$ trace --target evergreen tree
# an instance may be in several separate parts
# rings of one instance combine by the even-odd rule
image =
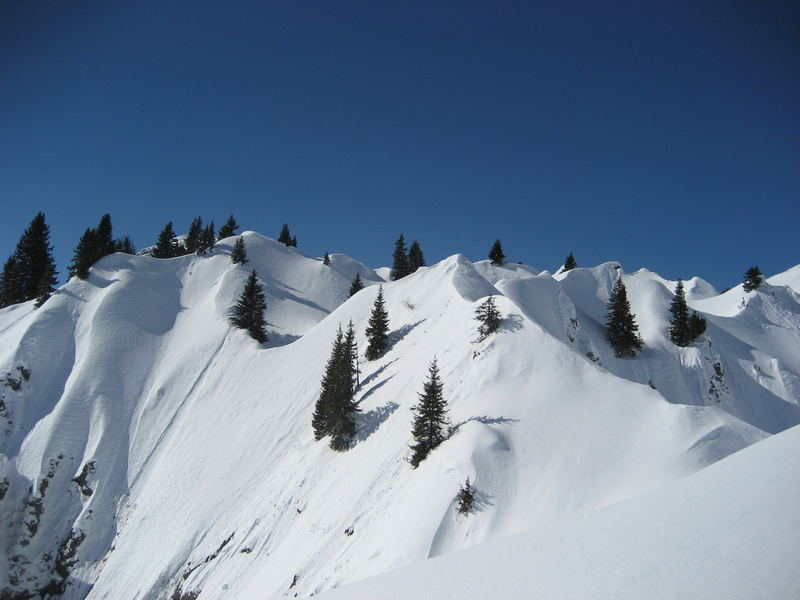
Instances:
[[[218,240],[221,240],[225,238],[230,237],[236,234],[236,230],[239,226],[234,217],[235,216],[231,214],[223,225],[219,230],[218,235]]]
[[[37,293],[35,305],[36,309],[40,308],[50,297],[55,290],[52,280],[52,268],[48,265],[41,277]]]
[[[348,448],[356,432],[355,415],[359,410],[354,400],[356,381],[356,368],[354,360],[357,354],[353,325],[351,320],[346,335],[339,326],[322,382],[320,395],[316,403],[312,421],[315,438],[318,441],[327,435],[331,435],[330,446],[333,450],[342,451]]]
[[[0,309],[23,301],[23,294],[21,284],[21,277],[19,271],[19,266],[15,255],[11,255],[7,260],[3,268],[2,275],[0,275]]]
[[[743,288],[745,292],[749,292],[753,291],[762,285],[765,280],[764,276],[757,265],[756,266],[749,268],[746,272],[744,276]]]
[[[393,256],[393,263],[390,275],[391,279],[394,281],[401,279],[410,273],[409,266],[409,261],[404,239],[404,237],[401,233],[398,239],[397,239]]]
[[[607,306],[607,337],[618,358],[634,357],[637,350],[641,348],[643,343],[638,334],[638,326],[630,309],[630,305],[627,298],[627,291],[620,277],[614,284]]]
[[[196,252],[201,255],[205,254],[214,247],[216,240],[214,222],[212,221],[209,225],[204,228],[200,234],[197,245]]]
[[[330,257],[328,252],[327,249],[323,258],[323,264],[326,265],[330,265]]]
[[[121,238],[120,238],[115,241],[115,251],[127,254],[134,255],[136,254],[136,250],[133,242],[131,238],[127,235]]]
[[[475,499],[474,489],[471,485],[468,476],[464,483],[459,490],[457,497],[458,506],[457,507],[458,512],[462,514],[468,514],[472,509],[474,505]]]
[[[297,248],[297,240],[296,236],[293,236],[291,239],[289,246]]]
[[[693,312],[689,319],[689,333],[690,341],[694,341],[702,335],[704,334],[707,328],[707,324],[706,319],[694,312]]]
[[[364,286],[359,273],[356,273],[351,285],[349,292],[349,297],[351,297],[364,288]]]
[[[45,221],[45,214],[39,211],[19,239],[14,255],[16,260],[19,288],[21,295],[21,301],[27,301],[38,297],[42,284],[42,279],[47,275],[50,281],[50,285],[55,285],[57,281],[55,263],[52,252],[53,248],[50,244],[50,230]]]
[[[475,319],[479,321],[479,341],[482,341],[500,328],[502,317],[498,309],[496,308],[493,296],[490,295],[475,311]]]
[[[408,252],[408,257],[409,273],[414,273],[421,267],[426,266],[423,254],[419,244],[417,240],[414,240],[411,245]]]
[[[497,265],[501,265],[501,266],[505,264],[505,255],[502,248],[500,240],[496,239],[488,255],[491,260],[491,264]]]
[[[244,239],[242,236],[238,236],[233,248],[231,255],[231,263],[243,265],[248,262],[246,252],[246,248]]]
[[[164,259],[179,256],[178,245],[174,231],[172,221],[169,221],[160,232],[156,246],[152,249],[152,256],[156,258],[160,258]]]
[[[374,360],[381,357],[387,350],[389,342],[388,335],[389,326],[388,317],[383,296],[382,286],[379,286],[379,290],[369,320],[369,325],[366,330],[366,334],[368,339],[368,345],[365,354],[367,360]]]
[[[345,345],[349,352],[350,359],[351,373],[354,389],[357,389],[360,384],[360,371],[358,357],[358,350],[355,338],[355,332],[352,318],[349,322],[347,331],[345,335]]]
[[[95,247],[96,257],[95,262],[100,259],[116,251],[116,247],[112,233],[112,226],[110,214],[106,213],[101,218],[96,230],[95,239]]]
[[[574,256],[572,252],[566,257],[562,272],[566,272],[573,269],[577,267],[577,264],[575,260]]]
[[[254,269],[248,278],[243,291],[234,307],[230,322],[237,327],[248,330],[251,337],[261,343],[265,343],[268,338],[265,329],[265,323],[264,312],[267,306],[265,296],[258,281],[256,272]]]
[[[689,324],[690,319],[688,306],[686,302],[684,290],[683,281],[679,279],[676,285],[675,293],[669,309],[673,316],[670,322],[669,332],[671,341],[678,346],[685,347],[690,343]]]
[[[77,276],[80,280],[85,280],[88,278],[89,268],[93,265],[97,247],[96,240],[96,230],[91,228],[87,228],[81,237],[74,251],[73,259],[68,268],[69,277]]]
[[[198,216],[193,219],[183,243],[184,248],[186,253],[192,253],[197,251],[200,243],[200,239],[203,232],[203,222],[202,217]]]
[[[292,245],[292,240],[289,229],[288,224],[284,224],[279,235],[278,240],[281,244],[282,243],[288,247]]]
[[[439,376],[439,371],[436,359],[431,362],[429,369],[429,376],[423,387],[423,393],[419,394],[419,403],[413,408],[414,418],[412,433],[415,442],[412,448],[411,464],[414,469],[427,457],[429,453],[445,440],[448,423],[446,403],[443,397],[443,384]]]

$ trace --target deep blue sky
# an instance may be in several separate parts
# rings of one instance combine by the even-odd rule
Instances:
[[[344,252],[372,266],[388,265],[397,234],[419,239],[429,264],[458,251],[475,260],[484,258],[495,237],[501,237],[508,259],[554,270],[571,249],[582,267],[618,259],[628,272],[644,266],[672,278],[700,275],[719,287],[738,283],[745,269],[756,263],[769,275],[800,262],[800,2],[738,1],[369,2],[41,1],[0,1],[0,259],[4,260],[35,213],[43,209],[50,224],[62,279],[80,233],[110,211],[116,234],[130,234],[139,248],[150,244],[169,219],[181,233],[196,214],[220,224],[231,211],[242,226],[275,237],[287,221],[305,253]]]

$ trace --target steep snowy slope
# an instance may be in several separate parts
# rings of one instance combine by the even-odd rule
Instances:
[[[474,265],[459,254],[397,282],[384,283],[379,273],[339,254],[328,265],[252,232],[246,235],[250,264],[237,268],[227,259],[232,240],[219,244],[210,256],[162,260],[113,254],[94,266],[88,282],[73,280],[36,312],[29,303],[0,311],[0,367],[21,382],[18,390],[6,388],[1,409],[2,538],[9,561],[0,568],[0,587],[10,591],[55,589],[68,573],[67,598],[191,598],[269,598],[302,596],[496,537],[528,529],[578,510],[595,508],[655,489],[800,421],[797,365],[788,358],[800,345],[797,296],[781,286],[753,294],[747,309],[723,327],[711,313],[709,332],[694,348],[675,349],[664,336],[670,283],[646,272],[624,275],[647,345],[636,360],[616,360],[604,340],[605,302],[617,271],[611,263],[554,277],[525,266]],[[365,327],[379,284],[383,283],[391,325],[392,349],[379,361],[362,363],[359,430],[354,448],[337,454],[313,438],[310,419],[336,327],[353,319],[363,353]],[[412,408],[434,355],[438,358],[455,433],[415,471],[407,462]],[[250,268],[257,270],[267,296],[270,341],[263,347],[226,321]],[[475,307],[490,293],[505,316],[502,331],[482,342],[476,342]],[[468,521],[456,517],[452,498],[467,475],[478,488],[481,511]],[[748,371],[750,359],[779,366],[760,379]],[[347,300],[347,292],[356,271],[369,287]],[[763,336],[739,337],[753,322],[766,328]],[[28,381],[16,367],[31,369]]]
[[[647,600],[683,598],[788,600],[796,598],[800,583],[800,511],[796,510],[800,491],[800,472],[797,468],[797,457],[800,453],[800,428],[796,427],[739,452],[698,473],[652,493],[593,511],[583,512],[549,525],[350,585],[321,596],[322,600],[479,599],[629,599]]]

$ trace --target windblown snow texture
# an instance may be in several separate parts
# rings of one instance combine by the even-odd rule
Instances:
[[[497,266],[456,255],[396,282],[346,256],[332,253],[330,265],[256,233],[245,232],[249,261],[245,268],[229,262],[234,237],[221,242],[207,255],[164,259],[114,254],[94,265],[87,281],[71,280],[37,311],[31,302],[0,310],[0,373],[9,373],[0,406],[0,536],[6,561],[0,561],[0,588],[14,594],[63,587],[64,598],[260,598],[305,597],[366,577],[657,490],[759,440],[800,423],[800,269],[772,277],[769,285],[747,295],[738,287],[721,295],[697,277],[686,282],[688,304],[708,319],[708,331],[693,347],[677,348],[668,339],[668,308],[674,284],[647,271],[625,274],[612,262],[553,276],[522,265]],[[391,330],[389,352],[377,361],[361,362],[358,434],[349,452],[333,453],[324,440],[315,444],[310,419],[336,327],[353,319],[361,352],[366,346],[364,332],[379,284],[383,283]],[[437,356],[452,425],[452,435],[414,471],[408,463],[413,408],[432,359]],[[636,359],[616,359],[605,338],[605,302],[617,276],[622,276],[646,346]],[[228,316],[251,268],[256,270],[266,295],[269,341],[264,346],[229,325]],[[492,294],[504,318],[501,330],[478,343],[475,307]],[[467,476],[476,488],[476,511],[458,518],[454,498]],[[367,287],[348,300],[349,287],[357,272]]]

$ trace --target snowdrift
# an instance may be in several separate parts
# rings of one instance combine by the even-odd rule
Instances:
[[[330,265],[250,231],[246,233],[249,264],[237,268],[228,257],[234,238],[220,242],[210,254],[166,260],[112,254],[94,266],[87,281],[71,280],[37,312],[29,303],[0,310],[0,369],[20,385],[5,388],[0,411],[0,538],[7,561],[0,566],[0,589],[13,593],[60,590],[66,598],[269,598],[310,596],[362,578],[656,490],[772,434],[800,423],[799,306],[797,292],[780,278],[758,292],[716,295],[707,283],[693,279],[689,303],[709,320],[709,332],[691,348],[675,348],[665,334],[672,283],[646,271],[626,275],[613,263],[552,276],[521,264],[501,267],[456,255],[394,283],[349,257],[333,254]],[[310,420],[335,330],[353,320],[362,352],[358,435],[351,450],[337,454],[313,438]],[[415,471],[408,463],[412,409],[432,358],[438,358],[454,431]],[[616,359],[604,338],[605,305],[613,280],[622,274],[645,340],[645,350],[635,360]],[[251,268],[257,271],[266,294],[269,341],[263,346],[229,325],[227,316]],[[383,285],[392,330],[390,351],[378,361],[363,362],[364,332],[379,283]],[[490,294],[505,317],[501,332],[477,342],[474,308]],[[458,518],[453,497],[466,476],[477,486],[480,510],[468,519]],[[347,292],[357,272],[367,287],[348,300]]]

